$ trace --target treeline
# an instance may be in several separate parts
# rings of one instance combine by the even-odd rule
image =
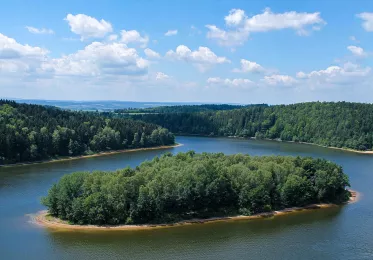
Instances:
[[[123,114],[130,113],[190,113],[199,112],[214,111],[229,110],[241,108],[249,106],[268,106],[264,104],[260,105],[240,105],[218,104],[204,104],[202,105],[186,105],[166,106],[162,106],[150,108],[138,109],[129,108],[125,109],[120,109],[113,111],[116,113],[125,113]]]
[[[103,225],[157,223],[164,223],[196,218],[206,218],[215,216],[248,215],[282,209],[286,207],[303,206],[315,203],[341,203],[347,201],[350,194],[346,189],[349,184],[348,178],[343,172],[341,167],[329,161],[318,159],[295,157],[273,156],[253,157],[241,154],[231,155],[205,153],[199,154],[191,151],[174,155],[167,153],[150,161],[146,161],[134,169],[127,168],[113,172],[78,172],[63,176],[58,183],[53,185],[42,202],[48,209],[51,215],[75,224],[88,224]]]
[[[141,122],[128,119],[113,118],[109,119],[94,113],[65,111],[54,107],[47,107],[38,105],[20,104],[13,101],[0,100],[0,164],[4,164],[39,160],[46,159],[58,156],[73,156],[111,150],[168,145],[174,143],[174,136],[169,131],[154,124]]]
[[[132,115],[132,118],[161,125],[174,133],[181,134],[195,134],[200,135],[223,136],[255,137],[259,138],[280,139],[285,141],[308,142],[321,145],[360,150],[371,150],[373,145],[373,104],[352,103],[344,102],[311,102],[288,105],[264,106],[254,106],[231,110],[223,111],[213,111],[189,113],[172,113],[154,114]]]

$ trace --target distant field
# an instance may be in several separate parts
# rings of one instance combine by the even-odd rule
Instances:
[[[59,107],[65,109],[77,110],[92,111],[111,111],[117,109],[134,108],[139,109],[144,108],[148,108],[162,106],[190,105],[198,105],[203,103],[169,102],[145,102],[123,101],[74,101],[52,100],[48,100],[26,99],[12,99],[19,103],[35,104],[40,105],[54,106]]]

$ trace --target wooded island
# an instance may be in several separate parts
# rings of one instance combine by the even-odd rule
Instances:
[[[349,185],[348,177],[344,174],[342,168],[334,163],[321,159],[315,159],[308,157],[270,156],[254,157],[242,154],[228,155],[221,153],[207,153],[197,154],[192,151],[175,155],[167,153],[150,161],[146,161],[134,169],[127,168],[113,172],[96,171],[92,172],[76,172],[62,177],[58,183],[54,184],[42,202],[48,209],[50,215],[74,224],[87,225],[151,224],[170,223],[191,219],[241,215],[249,216],[257,213],[274,211],[290,207],[306,206],[315,203],[343,203],[349,200],[350,192],[346,189]]]

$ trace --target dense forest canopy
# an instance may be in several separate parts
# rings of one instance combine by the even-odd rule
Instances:
[[[201,112],[212,111],[229,110],[246,107],[247,106],[257,106],[255,105],[240,105],[220,104],[205,104],[201,105],[185,105],[165,106],[161,106],[149,108],[137,109],[139,108],[118,109],[113,112],[117,113],[184,113]],[[263,104],[264,105],[257,105],[260,106],[268,106]]]
[[[130,119],[113,118],[109,119],[98,114],[86,112],[76,112],[66,111],[53,107],[47,107],[38,105],[20,104],[12,101],[0,100],[0,164],[40,160],[58,156],[72,156],[110,150],[156,146],[174,144],[174,136],[169,131],[154,124],[141,122]]]
[[[280,105],[270,106],[260,105],[231,110],[221,111],[211,111],[187,113],[177,113],[143,114],[132,115],[132,118],[161,125],[174,133],[181,134],[189,134],[219,136],[230,136],[251,137],[275,139],[280,139],[285,141],[308,142],[321,145],[360,150],[371,150],[373,145],[373,104],[352,103],[344,102],[312,102],[289,105]]]
[[[341,167],[323,159],[318,159],[295,157],[273,156],[253,157],[241,154],[231,155],[205,153],[199,154],[190,151],[174,155],[167,153],[150,161],[146,161],[134,169],[127,168],[113,172],[78,172],[63,176],[58,183],[54,184],[42,201],[52,215],[75,224],[124,224],[163,223],[195,218],[201,218],[242,214],[247,215],[281,209],[288,207],[308,205],[314,203],[341,203],[347,201],[350,193],[346,189],[349,184],[348,178],[343,172]]]

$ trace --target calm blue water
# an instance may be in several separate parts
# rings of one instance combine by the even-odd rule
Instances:
[[[176,259],[373,259],[373,155],[363,155],[307,145],[262,141],[221,138],[177,137],[177,141],[185,146],[165,150],[136,152],[63,162],[5,168],[0,168],[0,259]],[[358,202],[339,208],[328,209],[277,217],[273,219],[204,224],[156,230],[136,231],[62,231],[50,230],[30,223],[27,214],[35,213],[45,208],[39,204],[40,197],[45,195],[50,186],[64,174],[81,170],[113,170],[129,166],[133,167],[148,159],[168,151],[175,153],[189,150],[201,152],[247,153],[253,155],[300,155],[326,158],[343,166],[345,172],[349,175],[352,188],[363,193],[362,199]]]

